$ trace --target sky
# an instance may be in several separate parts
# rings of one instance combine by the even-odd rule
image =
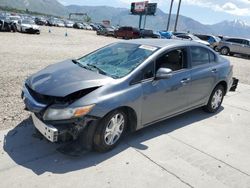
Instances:
[[[244,21],[250,25],[250,0],[182,0],[180,14],[184,16],[190,17],[204,24],[214,24],[226,20],[234,20],[236,19]],[[61,3],[65,5],[75,4],[77,5],[100,6],[104,5],[109,6],[115,7],[130,8],[131,2],[136,2],[141,0],[100,0],[57,0]],[[171,0],[149,0],[150,3],[158,3],[158,8],[168,14]],[[179,0],[174,0],[174,4],[172,13],[176,13]]]

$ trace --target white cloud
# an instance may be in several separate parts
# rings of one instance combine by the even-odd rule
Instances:
[[[222,12],[223,12],[234,15],[239,16],[250,16],[250,8],[241,8],[235,4],[230,2],[227,2],[223,4],[219,4],[211,1],[205,0],[184,0],[184,3],[192,5],[201,6],[199,7],[209,8],[215,11]],[[245,3],[249,3],[250,5],[250,0],[236,0]]]
[[[239,2],[247,4],[250,4],[250,0],[236,0]]]

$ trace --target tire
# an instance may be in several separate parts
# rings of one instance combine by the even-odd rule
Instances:
[[[225,47],[222,47],[220,52],[221,52],[222,55],[229,55],[227,54],[231,52],[230,51],[229,48]]]
[[[219,51],[218,46],[214,46],[214,51],[218,52]]]
[[[94,135],[94,150],[98,151],[99,152],[104,152],[108,151],[112,149],[118,144],[126,129],[128,120],[126,114],[121,110],[115,110],[107,115],[102,119],[97,127],[97,128]]]
[[[221,85],[217,85],[219,86],[216,86],[212,93],[206,106],[203,107],[204,111],[205,111],[209,113],[213,113],[217,112],[221,105],[222,104],[225,93],[225,88]]]

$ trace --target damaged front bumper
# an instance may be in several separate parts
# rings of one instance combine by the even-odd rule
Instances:
[[[59,130],[53,126],[52,125],[48,125],[44,123],[33,113],[32,116],[32,118],[34,125],[39,132],[46,138],[50,141],[53,142],[57,142],[58,140]]]
[[[76,119],[75,120],[57,121],[46,122],[40,119],[38,115],[34,113],[32,113],[32,117],[33,123],[35,127],[45,138],[51,142],[64,142],[70,140],[76,140],[79,136],[89,124],[93,121],[97,120],[96,118],[92,117],[88,117],[88,116]]]
[[[37,96],[33,93],[24,85],[21,96],[24,102],[26,110],[31,112],[32,119],[35,127],[45,138],[51,142],[64,142],[70,140],[74,140],[78,138],[79,136],[89,124],[93,121],[98,120],[98,117],[91,116],[87,115],[76,118],[65,120],[48,121],[44,121],[43,117],[44,111],[48,108],[49,104],[41,103],[43,102],[36,100]]]

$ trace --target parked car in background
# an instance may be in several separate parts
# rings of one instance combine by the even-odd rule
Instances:
[[[56,26],[56,19],[52,18],[49,18],[47,21],[47,25],[50,26]]]
[[[174,35],[178,38],[176,39],[188,40],[200,43],[201,44],[208,46],[209,46],[211,45],[207,42],[202,40],[194,35],[190,34],[186,33],[188,34],[182,34]]]
[[[70,20],[64,20],[64,23],[65,27],[69,28],[73,28],[74,22]]]
[[[220,41],[218,47],[218,49],[222,55],[228,55],[241,54],[250,56],[250,39],[240,38],[222,38],[224,39]]]
[[[134,131],[199,107],[210,113],[214,113],[218,111],[226,94],[231,88],[233,81],[232,74],[232,67],[229,61],[216,53],[210,48],[195,42],[181,40],[149,39],[134,40],[118,42],[107,46],[76,60],[69,60],[56,64],[51,65],[28,78],[25,82],[22,91],[22,98],[25,104],[25,108],[32,113],[32,119],[37,130],[47,139],[52,142],[66,141],[72,139],[77,139],[88,149],[93,148],[98,151],[108,151],[117,145],[126,131]]]
[[[73,28],[78,29],[84,29],[85,28],[83,24],[78,22],[76,23],[74,23]]]
[[[172,34],[173,35],[175,36],[183,34],[183,35],[188,34],[190,33],[183,31],[177,31],[179,32],[175,31],[177,32],[170,31]]]
[[[90,25],[94,31],[97,31],[99,29],[99,25],[94,23],[91,23]]]
[[[47,20],[43,17],[36,17],[35,19],[35,23],[38,25],[47,25]]]
[[[82,23],[84,26],[86,30],[93,30],[93,28],[87,23]]]
[[[10,31],[16,32],[16,24],[10,20],[8,16],[4,16],[0,15],[0,31],[3,32],[12,32]]]
[[[40,29],[38,25],[36,25],[34,20],[30,20],[26,19],[28,20],[19,20],[17,24],[16,25],[17,31],[21,32],[22,33],[38,34],[40,34]]]
[[[110,36],[114,36],[114,34],[115,30],[111,27],[107,27],[101,26],[98,30],[97,28],[96,34],[99,35]]]
[[[60,27],[65,27],[65,25],[63,21],[58,19],[55,21],[55,26]]]
[[[159,38],[159,35],[155,34],[153,30],[143,29],[141,29],[140,32],[140,37],[143,38]]]
[[[136,28],[127,26],[123,27],[118,28],[120,29],[115,30],[114,35],[117,38],[129,39],[133,39],[140,38],[140,30]]]
[[[22,18],[18,15],[10,15],[9,18],[10,19],[12,23],[17,24],[18,20],[19,20]]]
[[[211,48],[212,48],[216,51],[218,51],[218,47],[219,43],[221,40],[220,38],[213,35],[197,34],[193,34],[202,40],[207,42],[209,43]]]

